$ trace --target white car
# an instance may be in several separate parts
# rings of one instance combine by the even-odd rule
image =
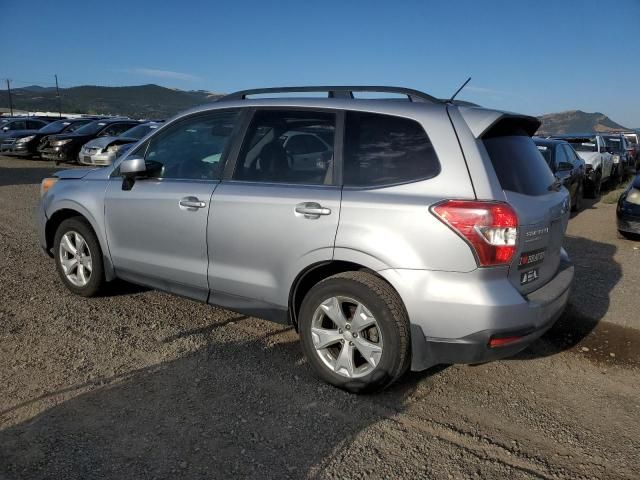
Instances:
[[[597,197],[600,192],[602,184],[610,180],[613,172],[614,165],[613,156],[608,150],[605,140],[600,134],[588,134],[584,135],[562,135],[551,137],[564,140],[568,142],[585,162],[586,166],[586,187],[592,195]]]

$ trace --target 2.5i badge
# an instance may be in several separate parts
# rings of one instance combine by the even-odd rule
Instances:
[[[539,273],[537,268],[535,269],[529,270],[520,274],[520,284],[523,285],[527,284],[536,280],[539,278]]]

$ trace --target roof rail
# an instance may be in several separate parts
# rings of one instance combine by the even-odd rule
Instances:
[[[237,100],[244,100],[248,95],[286,93],[313,92],[327,92],[329,98],[341,98],[354,99],[353,92],[380,92],[402,94],[407,96],[410,102],[424,102],[441,103],[442,101],[432,96],[417,90],[402,87],[380,86],[301,86],[299,87],[279,87],[244,90],[232,93],[220,98],[218,101]]]

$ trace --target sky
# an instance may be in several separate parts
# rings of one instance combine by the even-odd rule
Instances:
[[[62,87],[90,84],[115,86],[153,83],[188,90],[202,89],[220,93],[243,89],[272,86],[335,84],[399,85],[418,89],[439,97],[449,97],[469,75],[473,79],[458,97],[486,106],[536,115],[574,109],[603,112],[626,127],[640,128],[640,0],[540,0],[306,1],[165,1],[82,1],[0,0],[0,80],[11,79],[13,88],[34,84],[52,86],[56,72]]]

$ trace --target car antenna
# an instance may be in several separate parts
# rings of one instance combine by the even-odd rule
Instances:
[[[456,91],[451,97],[448,101],[449,102],[453,102],[455,98],[466,85],[471,81],[471,77],[469,77]]]

